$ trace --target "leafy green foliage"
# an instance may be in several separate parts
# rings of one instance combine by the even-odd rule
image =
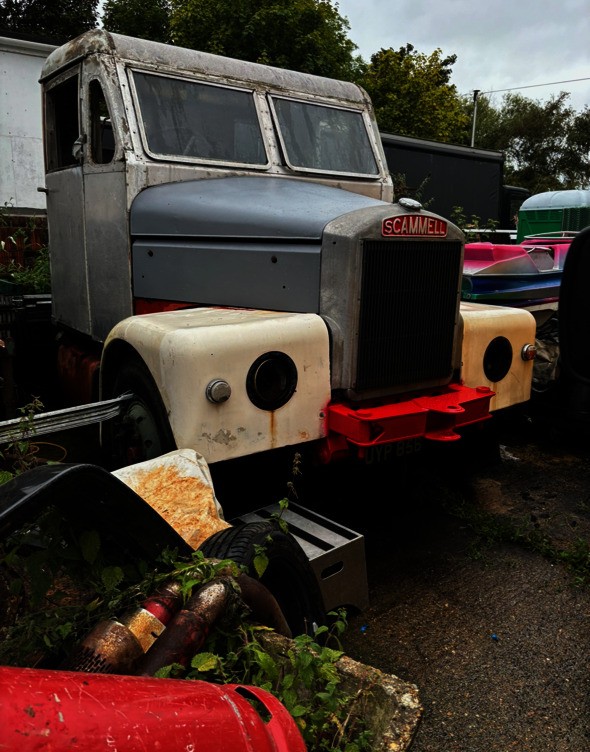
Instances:
[[[0,5],[0,27],[12,32],[29,35],[59,44],[63,43],[77,36],[86,31],[96,27],[97,19],[98,0],[1,0]]]
[[[170,552],[164,551],[161,558],[167,573],[158,575],[154,579],[156,584],[172,579],[180,583],[183,596],[187,600],[194,588],[202,586],[221,575],[235,577],[242,571],[241,567],[231,560],[214,560],[206,559],[201,551],[195,551],[188,560],[177,560],[175,551]]]
[[[391,133],[446,142],[460,142],[464,137],[469,121],[454,85],[450,83],[452,65],[456,62],[456,55],[443,57],[441,49],[436,49],[429,55],[416,51],[411,43],[399,49],[382,49],[373,55],[365,72],[358,80],[368,92],[372,100],[380,130]]]
[[[174,44],[236,58],[341,79],[348,79],[353,75],[360,63],[354,56],[355,44],[347,37],[349,22],[341,16],[329,0],[172,0],[170,21],[171,37]]]
[[[0,544],[0,583],[9,585],[2,596],[8,612],[18,610],[17,619],[0,626],[0,664],[10,665],[56,667],[98,622],[133,608],[161,584],[173,580],[179,582],[185,601],[199,588],[217,577],[236,577],[242,570],[235,562],[204,559],[202,552],[196,551],[187,559],[178,560],[176,551],[164,551],[151,572],[144,561],[131,561],[102,534],[64,517],[57,509],[51,508],[44,511],[34,522],[11,534]],[[277,645],[265,639],[273,630],[248,622],[246,611],[233,608],[209,635],[203,649],[194,656],[188,670],[176,663],[161,669],[158,676],[255,685],[269,691],[281,701],[294,718],[310,750],[333,750],[337,752],[361,752],[372,748],[363,714],[343,686],[336,663],[343,654],[340,639],[347,626],[345,611],[334,612],[331,627],[320,627],[314,636],[301,635]]]
[[[545,534],[538,531],[531,522],[530,518],[513,518],[487,511],[458,495],[448,497],[444,502],[445,509],[451,514],[467,523],[478,538],[471,547],[470,555],[475,559],[482,559],[485,547],[498,542],[506,542],[515,544],[546,557],[549,561],[563,563],[571,573],[575,585],[579,587],[590,585],[590,544],[583,538],[564,544],[552,540]]]
[[[147,564],[141,560],[131,561],[117,548],[108,543],[97,531],[66,518],[58,509],[50,507],[43,511],[35,521],[7,535],[0,544],[0,567],[3,603],[6,607],[0,630],[0,664],[25,666],[52,665],[65,657],[77,641],[88,632],[95,623],[127,608],[148,590],[153,581],[153,575],[147,575]]]
[[[11,260],[7,266],[0,266],[0,277],[7,279],[17,285],[23,294],[39,294],[51,292],[51,279],[49,251],[47,247],[35,252],[33,262],[25,266]]]
[[[567,104],[568,94],[563,92],[544,103],[511,93],[504,96],[501,105],[496,107],[484,96],[478,97],[475,136],[476,147],[505,151],[506,156],[505,183],[528,188],[533,194],[548,191],[586,188],[590,180],[590,108],[586,107],[582,112],[578,113]],[[465,107],[472,112],[472,105],[465,102]]]
[[[363,722],[355,715],[351,706],[352,698],[343,690],[336,664],[343,654],[339,640],[347,625],[345,612],[341,610],[330,615],[334,617],[332,627],[320,627],[314,636],[299,635],[289,642],[289,646],[284,653],[278,654],[264,638],[269,632],[267,628],[245,623],[234,625],[210,635],[201,652],[194,657],[185,678],[206,680],[218,683],[238,683],[255,685],[269,691],[283,703],[295,720],[309,749],[318,750],[340,750],[349,752],[371,749],[370,738]],[[164,673],[169,676],[178,667],[169,667]]]
[[[470,242],[491,241],[491,237],[498,225],[498,220],[490,219],[483,221],[481,218],[474,214],[468,217],[465,214],[463,207],[454,206],[450,217],[451,221],[459,227],[464,233],[466,237],[466,242]]]
[[[39,247],[40,243],[32,244],[32,239],[38,228],[36,220],[33,216],[20,226],[13,229],[9,229],[3,233],[5,239],[0,241],[0,251],[4,251],[4,256],[9,255],[16,249],[26,254],[25,263],[15,255],[6,262],[0,263],[0,278],[18,285],[20,293],[29,294],[49,293],[51,289],[51,281],[49,252],[47,247]],[[7,228],[12,205],[7,202],[0,210],[0,228]],[[13,234],[7,235],[8,231]]]
[[[166,0],[153,0],[147,4],[141,0],[105,0],[102,21],[103,25],[106,30],[139,38],[162,42],[166,43],[170,41],[170,3]]]
[[[43,404],[37,397],[33,397],[32,401],[19,409],[20,415],[17,426],[14,430],[14,433],[5,447],[0,452],[0,459],[4,465],[0,479],[0,483],[6,482],[16,475],[19,475],[37,464],[37,448],[30,438],[34,435],[34,416],[43,409]]]
[[[430,180],[430,176],[425,177],[416,187],[412,187],[408,186],[406,175],[402,173],[395,173],[391,175],[393,183],[394,193],[396,200],[405,197],[411,198],[420,202],[423,207],[427,209],[434,199],[432,196],[428,196],[428,185]]]
[[[363,64],[360,58],[354,55],[356,46],[348,37],[349,25],[329,0],[240,0],[236,2],[213,0],[156,0],[148,8],[138,0],[106,0],[103,23],[107,30],[142,38],[165,42],[235,58],[347,80],[357,74]]]

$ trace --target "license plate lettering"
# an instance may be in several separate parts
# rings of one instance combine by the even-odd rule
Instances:
[[[364,455],[364,460],[366,465],[379,464],[383,464],[421,451],[422,447],[422,438],[415,438],[393,443],[382,444],[367,448]]]

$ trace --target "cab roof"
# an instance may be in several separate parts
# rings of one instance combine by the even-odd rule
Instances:
[[[87,32],[54,50],[48,57],[42,69],[40,80],[42,82],[52,77],[64,69],[90,55],[107,55],[126,63],[148,64],[152,67],[183,73],[202,74],[260,85],[277,90],[296,91],[317,96],[344,100],[357,105],[370,103],[368,96],[361,87],[352,83],[235,59],[204,52],[108,32],[102,29],[96,29]]]

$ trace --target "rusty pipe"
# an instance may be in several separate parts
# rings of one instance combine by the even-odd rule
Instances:
[[[221,577],[209,582],[192,595],[185,607],[177,613],[164,632],[138,663],[137,675],[152,676],[163,667],[175,663],[186,667],[194,655],[198,652],[215,623],[232,611],[243,605],[247,606],[255,620],[274,629],[282,635],[290,637],[291,632],[275,598],[263,584],[246,574],[240,574],[237,578]]]
[[[61,666],[62,670],[68,670],[100,673],[131,674],[144,654],[161,634],[180,606],[182,599],[181,587],[178,582],[171,580],[166,582],[144,601],[140,607],[125,614],[120,620],[114,619],[105,620],[96,625]]]
[[[195,653],[199,650],[216,621],[229,609],[231,604],[236,602],[237,595],[231,585],[231,580],[224,578],[219,578],[206,584],[190,597],[185,607],[179,610],[167,627],[165,631],[140,660],[136,672],[139,676],[152,676],[162,667],[175,663],[186,667]]]

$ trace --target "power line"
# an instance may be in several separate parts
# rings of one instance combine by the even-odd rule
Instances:
[[[505,89],[488,91],[478,92],[478,94],[484,94],[499,93],[509,91],[546,86],[556,85],[560,84],[577,82],[590,80],[590,77],[585,77],[583,78],[573,79],[539,84],[506,88]]]
[[[498,93],[516,90],[531,88],[577,82],[590,80],[590,77],[585,77],[583,78],[573,79],[547,83],[507,88],[499,90],[494,90],[482,92],[481,90],[473,90],[473,101],[474,107],[472,120],[471,147],[474,147],[475,137],[475,131],[477,112],[477,107],[478,99],[481,95],[486,94]]]

